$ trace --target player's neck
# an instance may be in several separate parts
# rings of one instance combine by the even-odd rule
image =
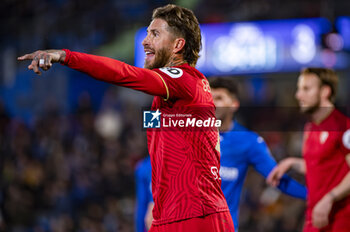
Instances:
[[[166,65],[166,67],[170,67],[182,65],[182,64],[187,63],[183,58],[184,57],[180,54],[174,54],[174,55],[170,57],[169,61]]]
[[[334,105],[330,102],[329,103],[321,104],[321,105],[311,116],[312,121],[316,124],[318,125],[319,124],[324,120],[332,113],[334,109]]]
[[[222,120],[222,124],[220,128],[219,129],[220,132],[225,132],[231,130],[233,127],[234,121],[233,123],[233,118],[231,117],[226,117]]]

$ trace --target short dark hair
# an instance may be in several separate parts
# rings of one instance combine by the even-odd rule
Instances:
[[[210,77],[212,78],[208,78],[209,83],[211,88],[215,89],[219,88],[223,88],[228,90],[229,91],[231,95],[233,95],[238,98],[239,93],[238,86],[237,82],[231,77],[230,78],[218,77]]]
[[[152,20],[159,18],[165,20],[168,24],[172,32],[176,36],[180,36],[184,38],[186,42],[183,51],[184,60],[188,62],[188,65],[195,66],[199,57],[199,53],[201,48],[201,33],[198,21],[194,14],[191,10],[178,6],[171,4],[161,7],[157,8],[153,11]]]
[[[331,94],[329,98],[330,101],[334,102],[336,96],[337,90],[338,81],[338,77],[334,70],[326,68],[309,67],[302,69],[302,70],[300,74],[302,75],[305,74],[314,74],[320,79],[321,83],[321,85],[326,85],[330,87],[331,89]]]

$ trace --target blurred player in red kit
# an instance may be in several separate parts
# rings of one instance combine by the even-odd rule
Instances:
[[[205,112],[193,111],[193,116],[199,118],[215,118],[215,110],[208,82],[202,73],[195,68],[201,46],[201,34],[198,21],[191,10],[174,5],[168,5],[154,10],[151,23],[148,28],[146,37],[142,43],[145,51],[145,68],[138,68],[113,59],[70,51],[66,49],[38,51],[19,57],[18,60],[33,60],[28,68],[38,74],[42,73],[39,69],[46,70],[50,68],[52,64],[58,62],[87,74],[97,79],[141,91],[155,96],[152,105],[152,110],[157,112],[176,113],[175,109],[189,107],[208,107]],[[153,211],[154,219],[150,231],[160,231],[174,232],[185,231],[197,232],[210,231],[234,231],[233,224],[225,198],[221,190],[221,179],[218,175],[220,154],[218,130],[176,130],[148,129],[147,134],[149,152],[151,156],[152,172],[152,192],[155,205]]]
[[[271,185],[277,185],[281,176],[291,168],[305,174],[308,191],[306,217],[303,232],[350,232],[350,123],[350,119],[344,115],[335,108],[333,103],[336,93],[338,78],[333,70],[322,68],[305,68],[301,73],[298,80],[296,96],[302,112],[310,115],[311,121],[305,125],[304,132],[304,140],[302,154],[304,158],[297,158],[291,157],[281,161],[277,167],[271,172],[267,180]]]

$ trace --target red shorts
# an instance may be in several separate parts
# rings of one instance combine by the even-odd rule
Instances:
[[[234,232],[234,228],[232,219],[229,211],[225,212],[216,213],[201,217],[192,218],[184,220],[166,224],[160,225],[152,225],[149,232],[189,232],[187,231],[194,232]]]

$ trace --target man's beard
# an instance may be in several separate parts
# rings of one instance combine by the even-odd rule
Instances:
[[[320,99],[318,99],[316,103],[314,105],[307,107],[302,107],[301,105],[300,109],[301,113],[302,113],[310,115],[317,111],[320,107]]]
[[[232,119],[233,115],[232,117],[234,110],[229,107],[217,107],[216,110],[216,119],[220,119],[218,120],[224,121],[228,119],[226,118],[230,118]]]
[[[162,48],[155,52],[154,60],[153,63],[147,63],[147,61],[145,62],[144,67],[145,68],[150,69],[161,68],[166,66],[169,61],[171,54],[172,53],[168,52],[165,48]]]

